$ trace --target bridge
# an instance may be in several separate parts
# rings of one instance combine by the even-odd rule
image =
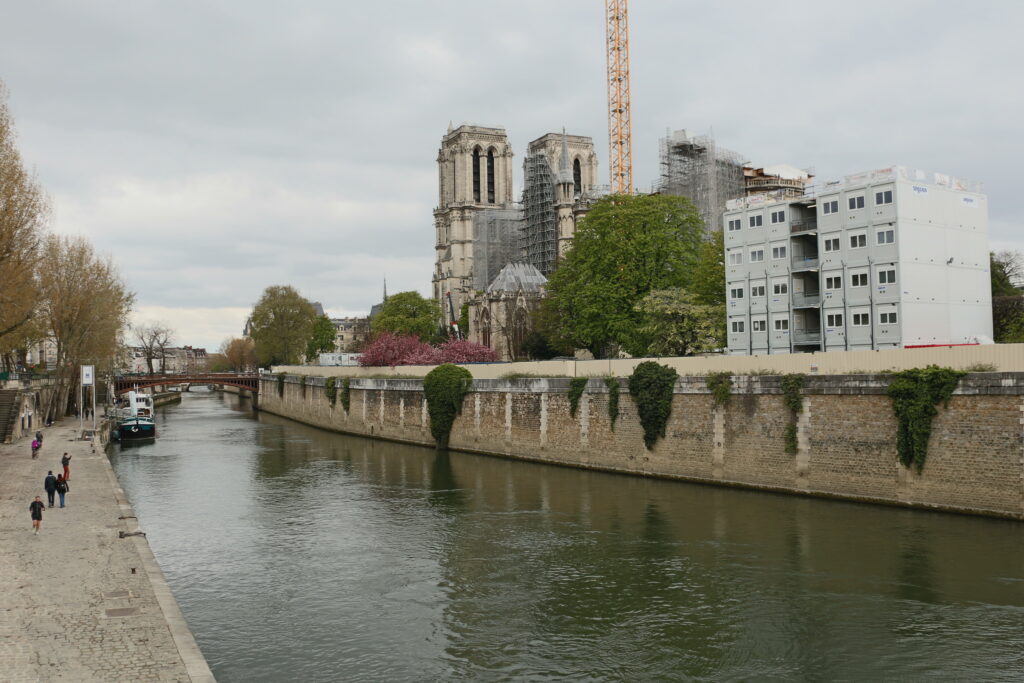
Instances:
[[[186,384],[226,385],[248,390],[254,394],[258,394],[259,388],[259,376],[255,374],[221,373],[182,373],[165,375],[129,375],[116,377],[114,381],[115,393],[121,395],[133,390],[139,390],[153,387]]]

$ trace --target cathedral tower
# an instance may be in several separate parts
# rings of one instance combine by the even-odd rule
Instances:
[[[437,160],[439,177],[439,203],[434,212],[436,235],[436,257],[432,292],[442,307],[444,320],[451,323],[447,297],[450,292],[457,319],[461,305],[472,292],[473,276],[474,216],[481,211],[509,207],[512,202],[512,152],[504,129],[467,125],[454,128],[450,125],[447,134],[443,137]]]

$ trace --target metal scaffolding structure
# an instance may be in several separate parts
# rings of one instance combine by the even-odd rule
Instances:
[[[717,146],[712,135],[690,137],[685,130],[678,130],[660,140],[660,155],[661,175],[657,190],[665,194],[687,197],[695,204],[704,220],[707,232],[720,231],[726,201],[745,196],[744,170],[744,159],[737,153]]]
[[[473,216],[473,289],[479,291],[485,290],[506,264],[522,260],[523,222],[523,209],[514,206],[510,208],[481,210]]]
[[[528,155],[524,162],[524,171],[522,252],[526,262],[532,265],[547,277],[555,270],[558,255],[558,226],[557,221],[555,175],[545,155],[541,153]]]

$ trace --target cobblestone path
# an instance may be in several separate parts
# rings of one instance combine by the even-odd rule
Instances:
[[[44,430],[44,443],[37,461],[30,458],[29,439],[0,447],[0,681],[210,681],[214,680],[142,535],[119,538],[119,533],[139,530],[107,459],[88,442],[75,441],[79,422],[68,418]],[[43,480],[49,470],[61,473],[60,458],[65,451],[72,455],[70,485],[65,507],[45,510],[40,533],[33,536],[28,506],[37,494],[46,502]]]

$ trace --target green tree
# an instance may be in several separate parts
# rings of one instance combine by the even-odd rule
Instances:
[[[440,308],[435,300],[423,298],[417,291],[407,291],[388,296],[379,313],[371,320],[371,330],[373,334],[388,332],[401,335],[411,335],[427,342],[436,336],[440,318]]]
[[[690,291],[695,295],[697,303],[710,306],[726,304],[726,287],[723,233],[719,230],[712,233],[700,246],[697,257],[697,262],[692,277],[692,286]]]
[[[551,340],[557,345],[564,341],[589,350],[597,357],[607,357],[621,348],[634,355],[647,354],[651,338],[642,331],[643,315],[635,307],[651,290],[690,287],[704,234],[704,226],[699,214],[689,199],[665,195],[631,196],[616,195],[604,198],[596,203],[577,229],[572,248],[547,285],[551,300],[546,316],[557,326]]]
[[[637,305],[636,310],[643,314],[644,319],[641,330],[649,340],[648,353],[652,355],[671,356],[686,356],[716,350],[725,344],[725,305],[705,305],[698,302],[698,297],[681,288],[651,291]]]
[[[990,271],[992,294],[993,298],[1005,296],[1018,296],[1022,294],[1020,284],[1024,277],[1024,258],[1018,253],[1010,251],[990,252]]]
[[[993,336],[995,341],[1001,343],[1019,343],[1024,341],[1024,292],[1020,286],[1024,279],[1024,257],[1019,253],[1010,251],[990,252],[990,270],[992,297]]]
[[[318,358],[320,353],[329,353],[335,351],[336,347],[335,338],[335,329],[333,324],[328,317],[326,315],[317,317],[313,327],[312,334],[306,348],[306,355],[307,359],[312,360]]]
[[[291,286],[270,286],[265,290],[251,313],[251,336],[255,344],[256,357],[260,365],[283,365],[298,364],[312,335],[317,316],[313,306]]]

